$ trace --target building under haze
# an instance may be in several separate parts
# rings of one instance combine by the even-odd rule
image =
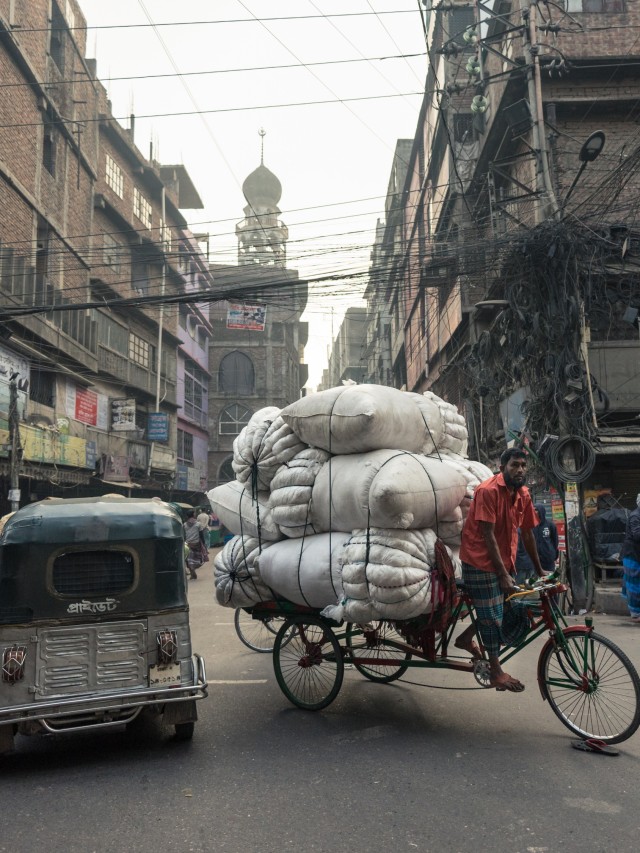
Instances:
[[[238,239],[238,266],[211,265],[216,290],[238,290],[238,300],[212,304],[210,316],[212,335],[209,351],[210,388],[209,395],[209,485],[213,486],[235,478],[231,464],[233,456],[233,441],[256,411],[267,406],[282,408],[300,397],[308,377],[308,367],[302,361],[308,333],[307,323],[300,320],[307,303],[307,283],[299,280],[297,271],[286,269],[287,228],[280,219],[279,203],[282,190],[279,179],[262,162],[244,181],[245,218],[236,228]]]

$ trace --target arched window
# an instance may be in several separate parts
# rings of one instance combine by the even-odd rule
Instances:
[[[221,465],[218,472],[218,485],[222,485],[235,479],[235,473],[232,466],[233,457],[229,457]]]
[[[246,406],[239,404],[231,404],[222,411],[219,418],[219,435],[238,435],[251,418],[252,413]]]
[[[249,357],[237,350],[223,357],[219,367],[219,391],[234,394],[238,396],[246,396],[254,394],[255,384],[255,376],[253,363]]]

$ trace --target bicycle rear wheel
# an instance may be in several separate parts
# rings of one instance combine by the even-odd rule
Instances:
[[[354,663],[356,670],[365,677],[372,681],[380,683],[387,683],[397,680],[409,669],[407,663],[384,663],[385,660],[398,660],[411,661],[412,654],[398,650],[391,646],[387,645],[387,640],[403,641],[389,622],[377,621],[364,626],[348,623],[346,630],[346,644],[353,657],[360,658],[371,658],[372,664]]]
[[[319,710],[329,705],[336,697],[342,684],[344,673],[344,665],[339,644],[331,628],[324,620],[311,617],[302,617],[292,623],[293,635],[288,637],[289,624],[283,625],[276,637],[273,653],[274,670],[278,684],[284,694],[294,705],[307,710]]]
[[[238,637],[244,645],[254,651],[262,653],[268,653],[273,651],[276,636],[279,630],[284,624],[286,620],[282,617],[276,617],[268,616],[257,619],[252,618],[251,613],[241,608],[237,608],[234,617],[234,625]],[[293,632],[292,628],[287,636],[290,640]]]
[[[640,678],[629,658],[612,642],[599,634],[585,630],[564,632],[565,647],[551,641],[543,648],[538,666],[538,675],[543,697],[548,700],[553,711],[567,728],[584,739],[595,738],[611,744],[627,740],[640,726]]]

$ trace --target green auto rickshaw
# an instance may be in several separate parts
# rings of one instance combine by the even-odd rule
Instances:
[[[0,537],[0,751],[10,751],[15,733],[32,734],[102,729],[132,723],[142,711],[162,715],[163,722],[174,727],[176,739],[191,739],[197,717],[196,701],[208,695],[204,660],[192,650],[184,566],[182,521],[174,509],[162,501],[107,496],[83,499],[49,499],[24,507],[9,518]]]

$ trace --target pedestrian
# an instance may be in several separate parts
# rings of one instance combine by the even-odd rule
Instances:
[[[546,520],[546,509],[542,503],[536,503],[534,507],[539,519],[539,524],[532,530],[541,564],[546,573],[554,572],[559,554],[557,528],[554,522]],[[516,572],[516,580],[519,585],[524,582],[535,575],[535,569],[523,542],[520,530],[518,530],[518,543],[515,562]]]
[[[208,553],[208,549],[210,544],[209,529],[210,516],[205,507],[201,507],[197,517],[197,522],[203,535],[203,541]]]
[[[186,560],[190,579],[197,579],[197,574],[196,569],[200,567],[203,563],[202,554],[202,545],[201,530],[195,516],[195,512],[193,510],[187,513],[187,518],[183,526],[185,542],[189,549]]]
[[[517,531],[520,527],[523,542],[538,576],[544,575],[532,530],[539,523],[526,485],[527,453],[522,449],[513,447],[505,450],[500,459],[500,472],[476,487],[462,533],[460,556],[465,587],[475,606],[480,637],[489,658],[489,685],[500,691],[522,692],[525,685],[502,670],[498,656],[502,644],[516,644],[530,627],[526,608],[504,600],[515,587],[515,558],[517,546]],[[482,654],[474,640],[475,626],[471,625],[455,640],[455,646],[468,651],[476,660]]]
[[[626,599],[632,621],[640,625],[640,493],[636,499],[636,509],[629,514],[626,531],[621,553],[624,575],[623,573],[622,595]]]

